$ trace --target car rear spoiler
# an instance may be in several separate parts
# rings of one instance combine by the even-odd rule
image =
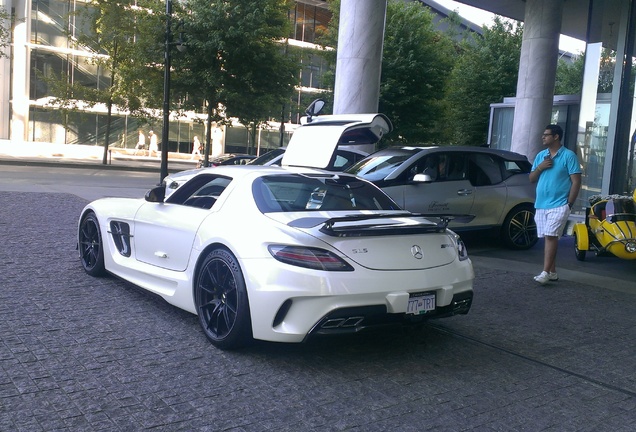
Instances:
[[[313,228],[322,224],[320,231],[325,234],[336,237],[365,236],[394,235],[415,234],[435,232],[444,232],[451,221],[455,221],[463,223],[468,223],[474,219],[475,215],[429,214],[417,214],[406,212],[403,213],[360,214],[337,217],[312,217],[300,218],[290,222],[288,226],[296,228]],[[380,219],[402,219],[394,223],[375,223],[371,221]],[[346,224],[348,222],[367,222],[371,222],[353,226]],[[413,223],[417,218],[422,221]]]

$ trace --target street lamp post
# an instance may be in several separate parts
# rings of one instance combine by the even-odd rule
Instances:
[[[162,183],[164,178],[168,175],[168,144],[169,122],[170,78],[171,56],[170,51],[172,7],[172,0],[166,0],[166,25],[164,51],[164,82],[163,105],[163,121],[162,134],[161,153],[160,184]]]

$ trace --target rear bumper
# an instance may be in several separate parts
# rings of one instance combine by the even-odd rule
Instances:
[[[319,336],[354,333],[369,329],[392,325],[411,325],[421,323],[432,318],[439,318],[468,313],[472,304],[473,290],[458,293],[454,295],[449,305],[437,307],[434,311],[418,315],[410,315],[403,313],[388,313],[386,305],[376,305],[336,309],[321,318],[307,334],[306,340],[315,336]]]

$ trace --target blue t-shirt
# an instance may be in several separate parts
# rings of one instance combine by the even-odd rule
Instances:
[[[579,162],[574,152],[562,146],[557,152],[553,159],[553,167],[545,170],[540,173],[536,188],[536,193],[535,208],[540,209],[547,209],[556,208],[567,204],[570,189],[572,184],[570,175],[581,173]],[[532,171],[536,170],[538,165],[550,154],[549,149],[545,149],[540,152],[536,156],[533,164]]]

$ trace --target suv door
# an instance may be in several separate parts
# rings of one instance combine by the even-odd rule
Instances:
[[[473,153],[468,156],[468,177],[474,191],[474,201],[472,212],[476,217],[473,223],[480,226],[496,226],[501,224],[501,220],[505,215],[508,191],[503,176],[503,168],[504,161],[496,155],[484,153]]]
[[[427,152],[406,170],[400,182],[395,183],[382,189],[404,208],[412,212],[430,214],[471,214],[474,200],[474,188],[468,179],[467,164],[467,157],[464,153],[454,152]],[[425,180],[416,174],[426,174]],[[471,225],[475,224],[474,220]]]

